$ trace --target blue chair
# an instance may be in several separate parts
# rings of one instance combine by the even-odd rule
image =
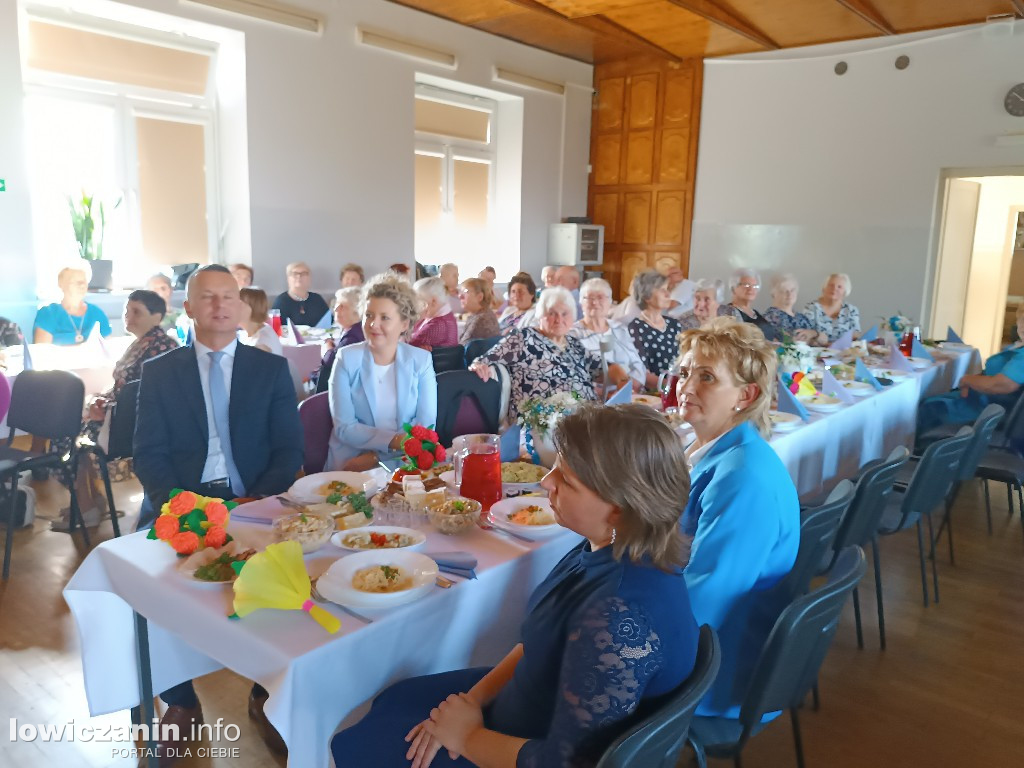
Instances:
[[[843,605],[864,574],[866,563],[863,549],[852,545],[840,552],[823,586],[791,603],[778,618],[762,650],[741,706],[738,719],[726,718],[694,717],[689,737],[697,750],[699,762],[706,755],[718,758],[732,758],[736,767],[741,768],[741,752],[750,738],[760,732],[769,723],[761,722],[764,715],[784,709],[789,709],[798,767],[805,766],[797,709],[814,683],[837,629]]]
[[[442,445],[449,446],[458,435],[480,433],[497,434],[500,426],[501,383],[495,379],[484,382],[474,372],[463,370],[446,372],[437,375],[437,419],[436,430]]]
[[[468,342],[465,346],[465,367],[467,367],[478,357],[489,351],[504,337],[500,336],[483,339],[475,339]]]
[[[700,633],[695,664],[692,672],[656,711],[621,735],[606,750],[595,768],[623,768],[639,766],[646,768],[674,768],[688,736],[695,708],[713,684],[721,662],[721,651],[717,636],[711,626],[705,625],[700,628]]]
[[[823,570],[827,570],[835,558],[833,546],[842,521],[854,497],[855,487],[851,481],[844,479],[834,488],[821,505],[801,510],[800,541],[797,557],[789,573],[772,589],[784,593],[785,597],[772,604],[786,604],[808,592],[812,579]]]
[[[466,354],[464,346],[460,344],[450,347],[436,347],[432,349],[433,367],[435,374],[445,373],[443,372],[462,370],[466,369]]]

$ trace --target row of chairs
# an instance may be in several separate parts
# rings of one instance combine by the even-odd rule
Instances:
[[[434,370],[438,374],[450,371],[464,370],[478,357],[485,354],[501,340],[501,336],[481,339],[474,339],[465,345],[459,344],[452,347],[436,347],[432,351]]]

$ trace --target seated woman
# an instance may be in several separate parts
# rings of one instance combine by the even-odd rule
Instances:
[[[151,290],[137,290],[128,295],[123,316],[125,330],[136,338],[115,365],[113,372],[113,386],[87,402],[87,416],[81,434],[95,443],[108,412],[115,405],[118,396],[126,383],[140,379],[144,362],[179,346],[177,342],[161,326],[167,306],[161,296]],[[106,504],[105,490],[100,485],[95,456],[79,464],[76,488],[80,505],[87,525],[97,525]],[[132,478],[131,459],[127,458],[108,463],[109,478],[116,483]],[[61,519],[53,523],[53,530],[68,531],[68,517],[62,513]]]
[[[261,349],[274,354],[283,355],[281,342],[274,330],[267,324],[269,299],[263,289],[247,287],[240,289],[241,309],[240,325],[243,332],[239,339],[241,343]]]
[[[926,398],[919,405],[917,430],[919,435],[942,424],[958,425],[973,422],[987,405],[993,403],[1003,406],[1008,413],[1021,395],[1021,388],[1024,383],[1024,341],[1019,341],[987,359],[982,373],[965,375],[960,380],[956,391]],[[1019,336],[1024,340],[1024,302],[1016,308],[1016,328]]]
[[[691,558],[685,573],[696,619],[717,629],[722,649],[722,664],[713,687],[697,710],[700,715],[735,717],[761,649],[782,606],[774,604],[768,590],[791,570],[799,548],[800,520],[798,495],[786,467],[764,438],[770,433],[769,409],[776,378],[776,353],[755,325],[719,317],[700,329],[683,332],[680,342],[681,368],[677,396],[683,417],[693,426],[697,438],[686,450],[691,474],[691,492],[683,520],[683,532],[693,537]]]
[[[593,766],[616,736],[650,713],[658,698],[670,693],[693,671],[699,630],[691,612],[682,567],[687,558],[678,520],[689,486],[683,449],[663,419],[644,406],[625,405],[614,407],[585,406],[560,420],[552,437],[559,454],[555,466],[543,481],[557,522],[582,536],[532,594],[520,634],[521,640],[496,667],[459,670],[401,681],[379,695],[364,720],[334,736],[332,750],[337,768],[353,766],[469,766]],[[614,442],[593,439],[593,435],[616,435]]]
[[[776,341],[781,340],[775,326],[753,307],[761,286],[761,281],[758,271],[747,268],[741,268],[734,270],[728,284],[732,294],[731,302],[721,306],[718,311],[719,316],[733,317],[738,320],[756,325],[768,341]]]
[[[628,323],[628,329],[634,345],[647,371],[645,385],[649,389],[657,388],[659,376],[671,367],[678,354],[678,336],[682,329],[679,321],[661,314],[670,307],[671,301],[667,278],[653,269],[637,273],[632,282],[631,294],[640,310],[640,315]]]
[[[417,281],[414,286],[422,312],[422,317],[415,325],[408,339],[408,344],[430,351],[436,347],[452,347],[458,344],[458,328],[456,319],[447,300],[447,292],[443,280],[439,277],[428,277]]]
[[[645,385],[647,372],[634,345],[626,327],[622,324],[610,322],[608,317],[612,304],[612,290],[608,282],[600,278],[590,278],[583,283],[580,290],[583,317],[570,330],[568,334],[580,340],[587,352],[600,356],[602,342],[611,349],[605,354],[608,364],[617,364],[627,371],[632,381],[633,389],[638,391]]]
[[[61,301],[39,308],[34,323],[33,339],[35,343],[49,343],[66,346],[84,342],[96,326],[104,337],[111,335],[111,328],[105,313],[98,307],[85,301],[92,270],[87,261],[81,259],[81,263],[61,269],[57,276],[57,281],[63,296]]]
[[[465,324],[458,343],[465,344],[475,339],[484,339],[499,336],[501,332],[497,319],[491,308],[494,300],[491,284],[480,278],[470,278],[462,282],[460,293]]]
[[[321,344],[322,356],[321,366],[317,376],[316,393],[327,391],[330,374],[338,349],[353,344],[365,341],[359,310],[363,286],[348,286],[335,292],[335,305],[333,309],[334,325],[340,328],[340,334],[335,334],[325,339]]]
[[[506,333],[515,328],[521,328],[529,326],[533,321],[536,315],[534,307],[536,292],[536,285],[531,275],[526,272],[519,272],[511,278],[508,284],[508,306],[499,318],[499,327],[502,333]]]
[[[508,421],[518,419],[520,403],[528,398],[541,398],[564,392],[574,392],[585,400],[597,400],[594,377],[602,373],[602,365],[599,356],[586,350],[579,340],[568,335],[574,323],[576,310],[573,295],[563,287],[545,288],[536,304],[537,321],[533,326],[512,331],[485,354],[473,361],[468,368],[486,381],[496,374],[491,366],[500,362],[507,368],[511,381],[511,388]],[[618,365],[609,365],[609,377],[616,388],[630,384],[629,374]]]
[[[339,348],[330,375],[328,389],[334,427],[329,442],[329,452],[325,469],[361,471],[376,467],[380,454],[399,450],[406,436],[401,426],[405,423],[429,427],[437,422],[437,386],[430,353],[399,341],[417,318],[416,295],[407,279],[386,273],[372,278],[363,289],[363,330],[367,341]]]
[[[166,275],[162,273],[157,273],[150,277],[147,281],[145,288],[150,291],[157,293],[165,302],[167,309],[161,327],[167,330],[175,327],[178,319],[184,310],[177,310],[172,308],[173,286],[171,279]]]
[[[696,282],[693,297],[693,310],[683,314],[679,319],[683,330],[698,328],[713,318],[718,316],[718,311],[723,299],[724,286],[721,280],[713,280],[704,278]]]
[[[17,323],[5,317],[0,317],[0,348],[21,344],[23,340],[21,330]]]
[[[798,282],[794,275],[787,273],[783,273],[775,276],[772,282],[772,305],[764,314],[765,319],[769,322],[779,331],[791,335],[795,340],[812,343],[816,341],[826,342],[825,336],[814,329],[809,319],[804,314],[794,313],[793,308],[798,294],[799,286]]]
[[[812,328],[825,337],[830,344],[845,333],[852,330],[857,335],[860,331],[859,309],[845,301],[853,290],[849,276],[844,273],[832,273],[827,279],[822,289],[822,295],[816,300],[808,303],[805,307],[803,313],[807,318]]]

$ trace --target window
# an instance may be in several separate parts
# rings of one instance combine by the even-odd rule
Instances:
[[[415,115],[416,140],[415,159],[415,244],[416,260],[423,264],[456,263],[464,276],[474,276],[486,265],[494,261],[488,250],[494,203],[496,145],[495,128],[496,101],[418,84],[416,92]]]
[[[214,146],[216,107],[212,81],[216,49],[197,40],[178,42],[153,31],[95,20],[95,28],[80,17],[71,25],[30,17],[24,28],[24,73],[30,173],[37,270],[41,286],[52,284],[55,269],[79,253],[68,204],[92,196],[97,239],[102,228],[102,257],[113,261],[115,287],[141,286],[149,275],[170,265],[191,262],[208,263],[216,257],[218,225]]]

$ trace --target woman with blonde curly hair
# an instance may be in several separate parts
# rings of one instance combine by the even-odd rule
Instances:
[[[366,341],[341,348],[337,353],[328,384],[329,399],[334,425],[330,439],[328,459],[325,468],[362,471],[377,466],[380,454],[398,450],[405,436],[400,425],[407,423],[429,427],[437,421],[436,383],[431,353],[400,341],[401,337],[417,319],[417,296],[412,286],[403,278],[385,273],[370,280],[365,286],[361,303],[362,325]]]
[[[680,338],[680,378],[676,392],[681,411],[697,435],[686,451],[691,477],[691,491],[682,522],[684,533],[693,537],[691,555],[685,574],[697,624],[709,624],[717,630],[723,651],[722,666],[713,687],[697,710],[699,715],[738,718],[740,703],[761,649],[782,606],[775,605],[770,588],[791,571],[799,546],[799,503],[796,490],[784,464],[765,439],[770,433],[769,407],[776,380],[776,353],[756,325],[722,317],[713,319],[699,329],[684,331]]]

